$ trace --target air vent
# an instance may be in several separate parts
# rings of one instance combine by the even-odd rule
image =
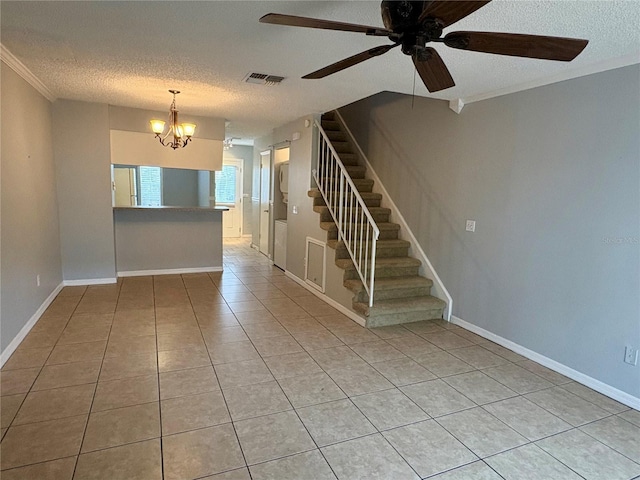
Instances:
[[[247,84],[248,83],[271,86],[277,85],[283,81],[285,77],[280,76],[257,73],[254,72],[247,75],[244,80]]]

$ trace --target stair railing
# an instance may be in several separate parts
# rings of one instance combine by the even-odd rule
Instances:
[[[338,239],[343,241],[369,298],[369,307],[373,306],[376,254],[377,241],[379,237],[380,231],[368,208],[327,135],[320,123],[316,119],[315,124],[320,134],[318,144],[317,169],[313,169],[313,177],[337,226],[338,234]]]

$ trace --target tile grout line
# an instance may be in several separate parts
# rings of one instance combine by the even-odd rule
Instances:
[[[40,375],[45,367],[47,362],[51,355],[64,331],[71,320],[74,313],[85,294],[87,289],[86,288],[82,295],[79,296],[78,302],[70,314],[64,326],[61,330],[43,364],[39,368],[38,372],[26,393],[24,393],[24,397],[21,402],[14,416],[9,424],[6,428],[5,433],[0,439],[0,443],[8,433],[10,428],[14,426],[13,423],[18,415],[28,396],[32,391],[32,389]],[[36,323],[32,329],[39,323],[40,319]],[[12,370],[1,370],[4,371],[14,371]],[[16,370],[25,370],[23,369],[13,369]],[[59,293],[56,298],[56,300],[59,296]],[[7,364],[10,359],[10,357],[7,361]],[[47,348],[46,346],[41,348]],[[22,393],[16,393],[17,395]],[[28,369],[29,367],[25,368]]]
[[[300,417],[295,407],[277,379],[262,355],[256,347],[252,338],[248,334],[244,327],[240,322],[240,326],[267,369],[270,373],[276,383],[287,400],[292,410],[285,410],[288,411],[293,411],[309,437],[315,446],[315,448],[322,456],[334,475],[335,473],[329,463],[325,458],[315,440],[308,430],[308,429]],[[254,464],[252,466],[282,459],[290,457],[313,450],[304,450],[306,451],[294,453],[290,455],[267,460],[267,461]],[[260,299],[257,300],[276,318],[275,317],[268,308],[264,305]],[[288,332],[288,330],[276,319],[275,321]],[[295,342],[302,348],[303,348],[293,336],[291,335]],[[276,412],[263,415],[266,416],[282,412]],[[249,474],[252,475],[249,465],[246,466],[249,471]],[[259,417],[250,417],[254,419]]]
[[[159,436],[160,458],[160,465],[161,477],[163,480],[165,476],[164,467],[164,442],[162,416],[162,403],[160,385],[159,347],[158,342],[158,333],[156,296],[155,289],[155,276],[151,276],[151,284],[153,304],[154,324],[156,351],[156,374],[158,394],[159,429],[160,437]]]
[[[31,384],[22,401],[14,417],[7,428],[5,434],[1,440],[4,440],[5,436],[9,433],[9,429],[14,426],[13,423],[29,394],[33,391],[33,387],[42,373],[46,364],[46,359],[45,362],[40,368],[38,373]],[[51,355],[57,344],[72,318],[74,313],[77,309],[85,294],[88,289],[85,290],[79,299],[68,318],[63,329],[62,328],[54,343],[50,353],[47,357],[47,361]],[[28,464],[20,466],[13,468],[19,468],[28,466],[34,464]],[[79,455],[79,452],[78,455],[75,455],[75,459],[76,463]],[[75,464],[74,466],[74,473],[75,471]],[[60,294],[55,298],[57,299]],[[36,324],[41,320],[39,319]],[[97,386],[97,379],[96,384]],[[95,389],[94,394],[95,396]],[[88,416],[87,419],[88,422]],[[86,423],[85,426],[86,429]]]
[[[112,319],[109,328],[109,332],[107,336],[107,341],[96,379],[94,391],[87,416],[82,436],[82,438],[74,466],[72,478],[75,476],[82,451],[92,411],[93,406],[97,392],[99,379],[106,355],[106,351],[108,347],[111,334],[111,331],[120,294],[121,284],[117,290],[118,294],[116,300],[116,304],[114,307]],[[85,293],[90,289],[88,287]]]
[[[618,416],[614,414],[607,417],[600,419],[594,421],[574,428],[582,433],[590,437],[595,441],[613,450],[624,457],[636,464],[640,465],[640,462],[633,459],[624,453],[620,451],[615,447],[607,444],[593,435],[586,431],[582,430],[583,427],[593,424],[612,417],[612,416]],[[623,418],[622,420],[626,422]]]
[[[240,323],[240,326],[256,351],[262,361],[270,372],[274,380],[289,403],[292,409],[287,411],[293,411],[309,437],[314,444],[316,448],[312,450],[307,450],[302,452],[298,452],[293,454],[268,460],[254,465],[261,464],[283,459],[311,451],[317,450],[320,454],[333,474],[338,478],[338,476],[329,462],[313,437],[309,431],[306,425],[302,420],[296,408],[292,403],[289,397],[282,387],[278,378],[274,374],[262,355],[258,350],[255,345],[253,340],[247,333],[242,323]],[[307,355],[309,355],[308,351],[303,347],[291,333],[286,326],[282,325],[276,318],[276,322],[285,329],[288,333],[294,340],[303,350]],[[275,315],[269,309],[262,301],[263,300],[258,299],[258,300],[275,318]],[[249,418],[259,418],[259,417],[272,415],[276,413],[284,413],[282,412],[277,412]],[[310,356],[316,365],[328,376],[328,375],[316,361]],[[342,392],[346,397],[346,399],[349,399],[345,392],[336,383],[336,385]],[[287,296],[289,299],[293,300],[292,298]],[[330,403],[328,402],[321,402],[324,403]],[[353,402],[350,403],[353,405]],[[275,287],[279,289],[279,287]]]
[[[197,317],[189,291],[184,283],[184,278],[181,276],[182,281],[185,288],[190,305],[196,319],[196,323],[198,326],[198,330],[204,343],[208,358],[215,376],[222,397],[225,405],[226,410],[229,416],[231,426],[234,432],[234,433],[238,447],[242,456],[245,467],[249,473],[249,478],[252,479],[251,473],[248,467],[246,457],[241,444],[237,431],[233,422],[226,397],[223,390],[214,364],[213,363],[209,349],[206,343],[202,329]],[[220,292],[218,288],[208,274],[208,276],[211,282],[216,291]],[[225,305],[228,305],[225,299]],[[202,427],[206,429],[210,427]]]
[[[498,455],[514,449],[528,445],[533,444],[535,445],[535,442],[542,440],[545,438],[548,438],[552,436],[570,431],[580,427],[573,427],[570,429],[547,436],[537,440],[533,441],[530,440],[512,427],[505,423],[500,419],[496,417],[489,412],[484,409],[483,406],[488,404],[485,404],[478,404],[474,401],[470,399],[462,392],[461,392],[452,385],[450,385],[445,381],[447,380],[443,380],[444,382],[459,393],[472,402],[475,406],[460,410],[456,412],[452,412],[448,414],[439,416],[437,417],[433,417],[426,412],[430,419],[435,420],[437,424],[441,426],[443,428],[458,441],[473,454],[481,461],[487,465],[490,468],[495,471],[492,467],[484,462],[484,458],[488,458],[492,456]],[[440,424],[440,422],[437,422],[437,419],[452,415],[459,413],[463,411],[474,409],[475,408],[480,408],[487,413],[502,423],[508,428],[513,431],[527,440],[527,443],[513,447],[497,453],[496,454],[485,457],[481,457],[474,452],[463,442],[459,439],[443,425]],[[526,398],[525,396],[514,391],[512,392],[516,394],[514,396],[488,403],[489,404],[492,403],[497,403],[504,400],[509,399],[520,397]],[[411,423],[406,425],[395,427],[394,428],[385,430],[385,431],[392,430],[398,428],[402,428],[406,426],[413,425],[414,425],[422,422],[413,422]],[[463,372],[465,373],[449,375],[444,377],[438,377],[437,375],[437,379],[449,378],[453,376],[462,375],[466,374],[467,373],[472,373],[470,372]],[[350,349],[364,361],[368,364],[368,365],[373,366],[373,365],[360,355],[358,354],[359,353],[351,348]],[[472,365],[469,366],[475,369],[471,371],[477,371],[483,373],[480,369]],[[511,361],[503,357],[500,358],[502,358],[507,362],[509,362],[505,364],[515,364],[515,362],[511,362]],[[557,385],[552,384],[552,385],[540,390],[544,390],[556,387]],[[400,452],[396,450],[394,446],[391,444],[392,448],[394,448],[401,457],[406,461],[404,457]],[[395,388],[400,391],[402,394],[406,396],[406,394],[398,387]],[[378,430],[380,434],[384,437],[384,435],[383,431]],[[558,418],[558,417],[550,412],[547,412],[552,415],[556,418]],[[502,385],[510,390],[511,390],[508,386],[501,384]],[[494,380],[500,384],[499,380],[493,379]],[[449,352],[449,350],[448,350],[444,350],[442,351]],[[500,355],[490,352],[496,355],[500,356]],[[415,401],[414,403],[409,397],[409,401],[410,399],[415,405]],[[360,409],[356,404],[356,408]],[[470,348],[468,347],[460,347],[463,348]],[[536,375],[532,372],[528,372],[531,373],[534,375]],[[422,408],[418,405],[417,404],[418,408]],[[595,421],[602,420],[603,419],[599,419]],[[436,474],[439,474],[444,472],[440,472]],[[474,344],[475,347],[478,344]],[[407,358],[412,358],[408,356],[407,356]],[[383,363],[381,362],[375,362],[378,363]],[[416,382],[419,383],[424,383],[422,382]],[[488,376],[487,376],[489,378],[493,378]],[[493,368],[491,367],[486,367],[489,368]],[[366,343],[368,342],[364,342],[362,343]],[[346,345],[348,346],[350,347],[350,345]],[[387,441],[387,443],[391,443],[389,442]],[[567,466],[567,468],[571,468],[569,467]],[[411,359],[414,361],[416,360]],[[570,470],[574,471],[573,469]],[[368,394],[363,394],[366,395]],[[352,397],[347,397],[350,398]],[[607,418],[609,417],[604,417]],[[455,467],[458,468],[460,467]]]
[[[420,477],[418,473],[411,465],[395,448],[386,438],[382,433],[361,410],[358,405],[354,403],[350,396],[346,393],[340,385],[336,383],[326,370],[320,365],[317,362],[309,353],[310,352],[301,345],[300,345],[303,349],[303,350],[314,362],[323,372],[330,379],[345,396],[345,398],[343,399],[332,400],[302,407],[301,408],[313,407],[324,404],[346,400],[354,407],[373,428],[375,432],[365,435],[361,435],[338,442],[328,444],[323,446],[322,449],[330,446],[339,444],[362,438],[369,436],[378,435],[403,459],[409,468],[410,468]],[[301,419],[297,408],[291,404],[295,413],[303,426],[312,440],[316,446],[318,450],[333,473],[337,478],[338,476],[323,452],[309,431],[305,423]],[[345,346],[351,350],[354,354],[362,359],[367,365],[372,367],[377,372],[375,368],[348,345],[339,339],[342,343],[339,347]],[[278,378],[277,379],[265,361],[265,363],[271,372],[283,393],[290,403],[291,401],[281,385]],[[389,383],[393,385],[393,388],[387,389],[390,390],[394,389],[399,390],[390,381]],[[323,325],[329,332],[333,335],[330,329]],[[361,395],[367,395],[371,393],[378,393],[376,392],[369,392]],[[285,326],[284,328],[291,334],[293,338],[297,341]],[[337,348],[338,346],[333,347],[327,347],[330,348]],[[316,318],[314,316],[310,314],[312,318]],[[262,355],[258,352],[261,357],[262,359]],[[415,405],[419,408],[421,407]],[[430,416],[427,414],[428,418]]]

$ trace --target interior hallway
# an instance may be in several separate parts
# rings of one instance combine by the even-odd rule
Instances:
[[[1,371],[1,479],[269,479],[482,479],[629,479],[640,475],[640,413],[612,400],[459,327],[437,320],[367,331],[301,287],[241,239],[225,241],[224,273],[124,278],[115,286],[65,287]]]

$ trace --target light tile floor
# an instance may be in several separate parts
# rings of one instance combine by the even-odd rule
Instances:
[[[113,286],[65,287],[1,371],[1,479],[168,479],[296,479],[516,479],[628,479],[640,476],[640,413],[457,326],[438,321],[365,330],[289,279],[244,241],[225,242],[225,273],[127,278]]]

